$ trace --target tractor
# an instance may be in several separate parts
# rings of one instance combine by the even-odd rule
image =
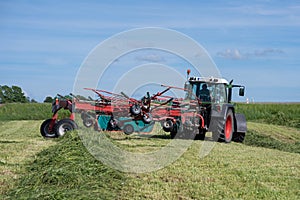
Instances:
[[[229,82],[223,78],[205,77],[189,77],[190,70],[187,71],[188,79],[183,87],[186,92],[186,95],[184,99],[179,101],[173,101],[168,116],[164,122],[162,123],[163,129],[171,134],[171,138],[178,138],[183,137],[204,139],[207,132],[212,132],[212,137],[214,141],[222,141],[228,143],[232,141],[243,142],[247,130],[246,119],[243,114],[236,113],[235,107],[232,103],[232,92],[233,88],[239,88],[239,95],[244,97],[245,87],[241,85],[236,85],[232,84],[233,80]]]

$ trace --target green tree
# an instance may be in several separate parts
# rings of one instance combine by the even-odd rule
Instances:
[[[2,89],[3,99],[3,103],[12,103],[13,101],[12,102],[13,96],[13,92],[12,90],[9,86],[5,85],[0,89]]]
[[[4,86],[0,86],[0,99],[1,103],[10,103],[17,102],[24,103],[28,102],[28,100],[25,96],[24,93],[20,87],[16,86],[8,87],[10,86],[5,85]]]
[[[19,102],[24,103],[29,102],[27,98],[26,98],[24,93],[20,87],[16,86],[12,86],[12,94],[13,92],[12,98],[13,102]]]
[[[52,97],[48,96],[47,96],[44,101],[44,103],[52,103],[54,99]]]
[[[38,103],[35,99],[31,99],[30,102],[33,103]]]
[[[0,103],[5,103],[3,102],[4,100],[4,96],[2,90],[2,86],[0,84]]]

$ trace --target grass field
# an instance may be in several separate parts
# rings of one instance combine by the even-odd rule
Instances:
[[[278,103],[280,104],[272,103],[266,103],[246,104],[238,103],[237,105],[236,103],[236,108],[237,112],[243,113],[245,114],[248,121],[252,121],[279,125],[291,127],[295,127],[300,129],[300,103]]]
[[[300,132],[296,125],[292,127],[280,126],[275,123],[271,124],[262,123],[261,119],[251,119],[248,123],[248,133],[244,143],[216,144],[208,156],[200,159],[199,151],[203,145],[203,141],[194,141],[185,153],[177,160],[163,169],[149,173],[126,173],[115,170],[103,164],[97,160],[86,150],[76,132],[69,133],[63,138],[52,140],[46,140],[39,136],[39,126],[43,120],[26,120],[0,121],[0,174],[0,199],[299,199],[300,177],[300,154],[299,150]],[[169,136],[159,131],[155,131],[161,137],[148,138],[136,136],[127,136],[119,132],[106,132],[98,133],[106,136],[114,143],[123,149],[136,153],[155,152],[170,142]],[[294,115],[295,121],[299,120]]]
[[[5,121],[7,122],[0,121],[0,173],[0,189],[1,193],[2,193],[10,189],[15,185],[16,181],[22,174],[26,173],[26,166],[36,158],[36,154],[43,149],[47,148],[55,143],[54,141],[50,140],[43,140],[38,133],[40,123],[33,121]]]
[[[1,106],[0,113],[0,121],[17,120],[42,120],[44,119],[51,118],[52,115],[51,110],[51,104],[49,103],[12,103],[10,104],[6,104]],[[64,118],[69,116],[69,111],[63,109],[59,111],[59,116],[60,118]]]

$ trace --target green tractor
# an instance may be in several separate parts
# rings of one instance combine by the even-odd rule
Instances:
[[[232,99],[232,92],[233,88],[239,88],[239,95],[244,97],[245,87],[241,85],[236,85],[232,84],[233,80],[229,82],[223,78],[203,77],[190,77],[189,76],[184,88],[186,92],[185,100],[180,103],[173,104],[170,111],[180,108],[181,113],[176,115],[170,116],[166,122],[162,124],[165,131],[170,132],[172,138],[178,138],[183,135],[192,138],[204,139],[206,132],[212,132],[212,138],[216,141],[222,141],[228,143],[232,141],[243,142],[247,128],[246,119],[244,115],[236,112],[235,108],[231,101]],[[192,106],[192,103],[185,103],[188,102],[197,102],[197,106]],[[188,117],[193,116],[195,117]]]

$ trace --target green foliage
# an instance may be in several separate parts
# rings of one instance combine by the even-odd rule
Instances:
[[[0,103],[11,103],[15,102],[24,103],[29,102],[27,98],[25,97],[24,93],[20,87],[16,86],[14,86],[10,87],[6,85],[2,86],[0,84]]]
[[[46,103],[51,103],[55,100],[50,96],[47,96],[43,102]]]
[[[236,112],[242,113],[245,114],[247,121],[263,122],[264,123],[280,125],[293,127],[300,128],[300,103],[280,103],[276,104],[270,103],[245,104],[244,104],[239,103],[235,105],[236,107]]]
[[[31,99],[30,102],[31,103],[38,103],[35,99]]]
[[[0,107],[0,121],[15,120],[44,120],[52,117],[51,107],[52,105],[48,103],[23,103],[25,104],[17,103],[9,103],[11,104],[6,104]],[[70,113],[69,111],[62,109],[58,112],[60,119],[69,117]]]

